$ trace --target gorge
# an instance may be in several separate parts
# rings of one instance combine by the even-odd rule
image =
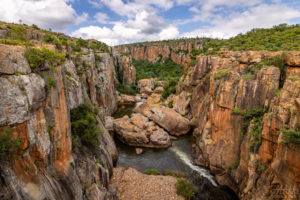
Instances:
[[[132,44],[111,47],[95,40],[83,40],[29,26],[4,23],[0,22],[0,29],[0,177],[0,199],[116,199],[120,196],[117,186],[110,183],[115,166],[133,167],[142,172],[153,167],[161,173],[165,170],[174,170],[185,171],[188,179],[198,186],[198,192],[191,199],[272,199],[276,198],[285,199],[295,198],[299,188],[300,176],[299,148],[300,108],[300,51],[291,51],[243,49],[237,44],[233,47],[217,43],[206,38],[188,39]],[[147,71],[143,64],[149,66],[156,65],[157,72]],[[135,155],[135,147],[144,148],[143,154]],[[119,109],[124,107],[131,114],[126,116]],[[168,77],[162,70],[163,66],[173,75]],[[285,29],[298,29],[292,26]],[[154,77],[159,74],[165,78]]]

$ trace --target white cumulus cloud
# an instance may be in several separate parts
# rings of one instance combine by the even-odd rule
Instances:
[[[0,20],[8,22],[17,22],[21,19],[23,23],[30,24],[35,24],[43,28],[51,28],[55,30],[62,30],[71,25],[77,24],[85,21],[88,17],[88,13],[84,13],[79,16],[69,3],[73,1],[67,0],[6,0],[0,0]]]
[[[144,11],[140,13],[137,13],[135,19],[130,19],[125,22],[115,22],[113,28],[93,26],[83,27],[73,32],[71,36],[86,38],[84,39],[89,39],[93,38],[104,42],[110,45],[114,45],[136,41],[157,40],[171,39],[179,36],[179,32],[176,27],[168,24],[161,18]]]
[[[211,21],[212,26],[207,27],[198,29],[191,32],[185,33],[181,36],[188,37],[194,37],[199,36],[223,38],[228,38],[236,35],[240,33],[244,33],[254,28],[269,28],[275,25],[282,23],[288,23],[295,18],[300,17],[300,13],[299,11],[282,4],[259,4],[261,5],[254,6],[240,13],[238,12],[233,12],[229,15],[225,17],[220,15],[217,15],[212,18]]]

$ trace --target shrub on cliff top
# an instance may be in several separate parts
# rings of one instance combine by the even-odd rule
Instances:
[[[61,53],[56,53],[53,51],[49,49],[44,48],[40,49],[32,48],[28,48],[24,53],[24,55],[26,58],[31,68],[38,70],[39,70],[46,66],[47,65],[56,66],[63,63],[65,60],[65,56]]]
[[[5,129],[1,128],[0,131],[0,162],[3,161],[10,161],[15,158],[16,155],[20,153],[21,149],[21,140],[20,138],[14,139],[12,137],[12,129],[9,128]]]
[[[103,130],[97,125],[97,121],[96,116],[98,113],[98,111],[91,103],[85,102],[84,103],[78,106],[78,107],[71,110],[71,126],[72,134],[78,136],[83,144],[88,147],[97,147],[99,144],[98,136],[102,134],[103,134]]]
[[[198,188],[192,183],[186,180],[187,179],[180,178],[177,180],[176,187],[176,192],[178,195],[182,195],[184,197],[189,200],[190,199],[191,199],[193,195],[197,192],[198,192]]]

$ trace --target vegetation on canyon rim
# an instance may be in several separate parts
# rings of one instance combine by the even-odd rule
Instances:
[[[150,42],[145,42],[130,44],[126,44],[126,46],[130,47],[146,45],[157,45],[163,44],[167,45],[179,43],[183,42],[184,43],[196,42],[200,44],[203,44],[203,48],[198,50],[194,49],[192,53],[193,55],[206,54],[211,54],[218,53],[221,48],[228,48],[229,50],[238,51],[256,50],[257,51],[280,51],[282,50],[287,51],[300,50],[300,42],[299,38],[300,30],[300,24],[293,25],[281,24],[271,27],[273,28],[256,28],[244,34],[238,34],[237,36],[227,39],[200,38],[183,38],[179,39],[158,41]],[[182,53],[187,54],[187,51],[177,51],[177,53]]]

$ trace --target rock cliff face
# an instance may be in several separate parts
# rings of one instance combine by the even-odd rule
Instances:
[[[132,58],[129,56],[120,54],[118,51],[114,51],[115,62],[117,77],[122,84],[130,84],[128,85],[135,84],[136,82],[136,72],[135,67],[131,64],[132,62]]]
[[[191,61],[191,60],[188,54],[189,53],[191,52],[193,48],[197,49],[201,47],[201,42],[187,42],[183,41],[183,42],[160,44],[161,43],[149,45],[124,45],[115,47],[115,49],[119,51],[127,54],[131,56],[133,58],[131,59],[140,60],[146,60],[154,62],[155,61],[161,58],[164,59],[170,59],[177,64],[182,66],[187,67]]]
[[[237,192],[242,199],[271,199],[278,195],[283,198],[289,198],[286,188],[289,188],[289,192],[295,192],[299,187],[299,157],[300,149],[298,145],[293,143],[284,144],[284,130],[297,130],[299,126],[299,99],[300,95],[299,86],[300,77],[299,52],[288,53],[285,65],[285,70],[280,71],[279,66],[269,64],[266,60],[271,60],[275,56],[281,57],[281,52],[276,53],[262,52],[229,52],[225,51],[219,56],[198,56],[196,65],[190,67],[181,79],[177,89],[177,93],[191,92],[190,110],[193,118],[192,122],[195,128],[193,133],[197,140],[197,164],[209,168],[216,177],[219,184],[228,186]]]
[[[117,158],[117,152],[114,142],[100,120],[117,109],[117,98],[114,86],[115,77],[114,60],[110,54],[97,51],[93,52],[89,49],[84,49],[82,56],[72,56],[53,70],[33,71],[24,57],[25,47],[6,45],[0,45],[0,124],[1,132],[10,130],[13,136],[21,138],[22,149],[23,153],[12,163],[2,162],[0,170],[0,199],[7,199],[104,199],[114,197],[108,188],[109,179],[112,174],[113,163]],[[101,109],[97,118],[98,124],[105,132],[98,138],[100,144],[96,151],[92,153],[85,147],[72,149],[72,144],[70,118],[70,110],[77,107],[84,101],[91,102]],[[95,60],[95,55],[100,56],[102,61]],[[55,85],[49,85],[50,76]],[[78,70],[84,72],[79,75]]]
[[[209,168],[216,177],[219,184],[229,186],[243,199],[270,199],[278,197],[285,199],[295,197],[300,181],[299,161],[300,149],[298,143],[291,141],[287,143],[285,134],[290,130],[299,130],[300,122],[299,108],[300,96],[299,86],[300,74],[300,65],[299,52],[287,52],[285,56],[280,52],[259,52],[251,51],[243,52],[223,51],[219,55],[197,56],[194,65],[188,54],[196,47],[195,44],[152,44],[119,46],[117,50],[130,54],[133,59],[155,61],[160,57],[164,59],[171,58],[175,63],[185,66],[184,74],[177,85],[177,95],[170,96],[166,102],[173,101],[173,110],[191,119],[194,129],[193,134],[196,139],[196,147],[197,157],[194,161],[200,165]],[[284,61],[283,66],[280,60]]]

